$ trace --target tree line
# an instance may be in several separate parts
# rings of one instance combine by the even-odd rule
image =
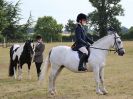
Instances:
[[[4,37],[5,38],[8,40],[15,40],[13,41],[20,40],[24,40],[28,38],[27,35],[27,30],[32,24],[32,17],[30,13],[29,17],[30,18],[28,18],[26,23],[22,25],[19,25],[20,20],[22,19],[21,16],[20,1],[19,1],[15,4],[12,3],[14,2],[8,2],[4,0],[0,0],[0,41],[2,41]]]
[[[20,0],[15,4],[12,2],[8,2],[4,0],[0,0],[0,42],[4,41],[3,40],[3,38],[5,38],[9,41],[25,41],[25,40],[30,38],[34,39],[36,35],[42,35],[42,36],[46,42],[55,41],[60,41],[63,39],[68,40],[73,39],[74,31],[76,26],[76,22],[73,20],[69,19],[67,23],[64,28],[66,29],[64,30],[68,32],[72,35],[68,36],[62,36],[62,33],[63,25],[58,23],[52,16],[45,16],[38,18],[38,19],[34,26],[33,25],[34,21],[32,17],[31,13],[29,13],[29,18],[28,18],[26,23],[21,25],[19,23],[22,18],[21,17],[21,11],[20,6],[21,2]],[[129,29],[126,28],[121,26],[121,22],[115,17],[118,16],[124,16],[124,10],[121,5],[120,2],[122,0],[91,0],[87,1],[90,2],[95,9],[95,10],[87,15],[89,20],[89,27],[85,25],[85,29],[89,36],[89,32],[94,38],[96,37],[100,38],[106,35],[107,33],[107,29],[108,27],[112,27],[125,39],[133,39],[133,27],[132,27]],[[30,35],[29,31],[32,27],[34,30],[34,34],[32,35]]]

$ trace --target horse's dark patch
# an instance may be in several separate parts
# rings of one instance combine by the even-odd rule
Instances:
[[[16,52],[17,51],[19,47],[17,47],[14,51]]]

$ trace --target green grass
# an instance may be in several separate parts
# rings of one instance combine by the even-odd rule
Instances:
[[[8,77],[9,54],[9,48],[0,48],[0,99],[51,99],[100,99],[133,99],[133,42],[131,41],[127,41],[129,42],[124,42],[124,46],[126,50],[126,54],[122,57],[118,56],[112,52],[110,53],[109,54],[105,68],[105,81],[107,89],[110,93],[104,96],[95,94],[95,83],[93,75],[93,73],[79,73],[81,74],[71,72],[66,69],[63,70],[57,79],[56,84],[57,91],[57,95],[53,97],[49,95],[47,90],[48,84],[48,76],[46,81],[44,81],[42,85],[38,85],[37,80],[37,76],[35,66],[33,62],[31,68],[31,73],[32,79],[30,80],[27,79],[27,67],[25,64],[23,67],[23,77],[22,81],[15,80],[12,78]],[[49,43],[51,44],[46,44],[46,48],[44,53],[44,57],[46,57],[51,47],[58,45],[67,45],[69,46],[73,43]]]

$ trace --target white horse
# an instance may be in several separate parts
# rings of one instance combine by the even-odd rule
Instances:
[[[118,34],[114,32],[111,31],[111,33],[97,41],[90,47],[90,55],[88,59],[87,67],[89,72],[94,72],[94,76],[96,83],[96,93],[99,94],[106,94],[108,93],[104,85],[104,68],[107,55],[109,50],[113,47],[114,49],[118,54],[118,55],[123,56],[125,52],[122,42]],[[60,72],[64,67],[72,71],[73,72],[77,72],[81,73],[78,71],[79,61],[80,60],[77,51],[73,51],[70,47],[66,46],[56,46],[58,47],[53,47],[49,54],[49,58],[48,56],[46,60],[45,59],[45,64],[42,70],[40,77],[40,81],[44,79],[45,74],[47,71],[49,66],[51,65],[51,70],[49,78],[49,91],[51,95],[55,95],[56,92],[55,87],[55,81],[57,77]]]

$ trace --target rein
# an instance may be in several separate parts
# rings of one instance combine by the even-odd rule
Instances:
[[[106,49],[94,47],[90,47],[90,48],[102,50],[113,51],[115,52],[117,50],[110,49]]]
[[[121,37],[116,37],[115,33],[114,36],[115,34],[114,41],[115,39],[114,43],[113,48],[116,44],[117,50],[113,49],[106,49],[94,47],[90,46],[90,48],[102,50],[106,50],[111,52],[112,51],[116,52],[115,53],[124,48],[119,48],[117,43],[116,40],[117,39]]]

